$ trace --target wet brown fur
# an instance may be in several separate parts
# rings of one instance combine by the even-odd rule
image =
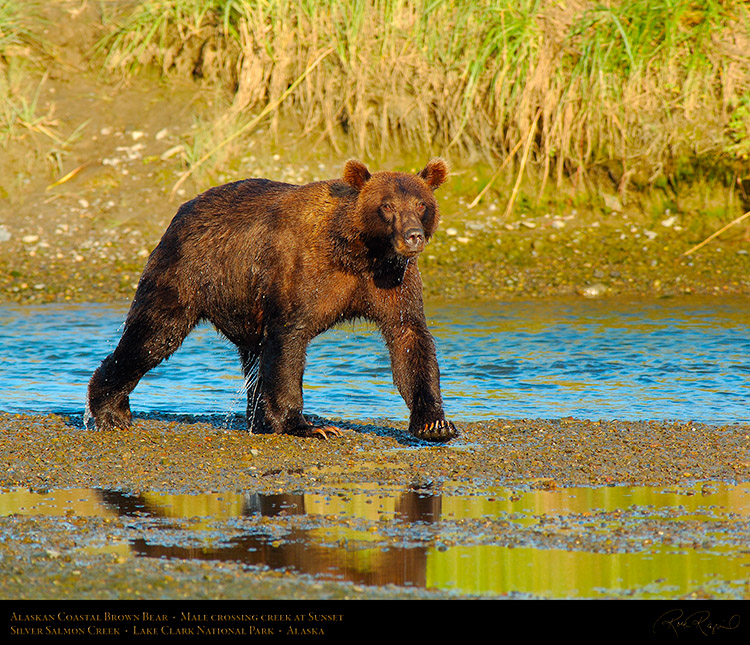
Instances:
[[[435,158],[420,173],[370,172],[360,161],[347,161],[342,178],[299,186],[262,179],[249,179],[213,188],[182,205],[145,266],[118,346],[93,375],[89,385],[88,413],[98,429],[127,426],[131,421],[128,396],[143,375],[174,352],[198,322],[207,319],[238,348],[248,383],[248,429],[303,435],[318,434],[302,416],[302,381],[307,343],[313,338],[341,321],[362,317],[378,324],[391,353],[394,380],[411,411],[410,431],[427,439],[444,440],[456,435],[454,426],[444,419],[434,345],[423,316],[421,280],[415,259],[436,230],[440,214],[433,193],[447,178],[447,165]]]

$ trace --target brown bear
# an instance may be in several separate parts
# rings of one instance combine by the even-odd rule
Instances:
[[[384,171],[371,174],[361,161],[347,161],[341,178],[298,186],[264,179],[246,179],[211,189],[182,205],[148,260],[140,280],[118,345],[94,373],[89,383],[86,416],[87,426],[103,430],[126,427],[132,423],[128,397],[144,374],[172,354],[199,321],[208,320],[238,348],[247,386],[247,430],[324,437],[341,433],[335,426],[315,427],[303,417],[302,381],[308,343],[322,332],[341,322],[362,317],[377,324],[390,351],[393,379],[410,410],[410,433],[422,439],[442,442],[458,435],[454,425],[444,417],[435,347],[426,324],[417,258],[437,228],[439,213],[433,192],[447,179],[448,169],[444,160],[436,158],[417,174]]]

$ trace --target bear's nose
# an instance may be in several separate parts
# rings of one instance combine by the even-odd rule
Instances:
[[[404,238],[409,249],[413,251],[423,251],[425,241],[422,229],[418,228],[411,228],[404,232]]]

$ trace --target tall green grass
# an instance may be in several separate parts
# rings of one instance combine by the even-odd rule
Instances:
[[[189,76],[225,90],[231,101],[224,120],[244,119],[277,102],[269,117],[273,128],[288,120],[298,123],[312,144],[324,138],[337,150],[377,157],[394,149],[440,153],[469,160],[483,158],[499,164],[511,153],[516,157],[508,172],[535,171],[546,180],[585,179],[601,171],[623,190],[629,185],[647,186],[678,174],[706,170],[731,177],[750,175],[750,5],[740,0],[565,0],[334,0],[144,0],[125,13],[108,15],[112,31],[100,44],[107,70],[131,73],[144,66],[156,67],[165,75]],[[331,53],[310,72],[310,63],[330,48]],[[305,74],[304,79],[287,96],[288,88]]]
[[[0,144],[6,144],[12,140],[24,138],[27,134],[40,134],[59,143],[59,138],[54,131],[54,122],[49,111],[43,111],[39,104],[39,92],[44,79],[39,79],[37,71],[33,69],[39,50],[39,44],[37,38],[27,26],[31,9],[27,3],[13,0],[0,0]]]

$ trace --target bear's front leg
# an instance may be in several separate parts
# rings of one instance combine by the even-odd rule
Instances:
[[[434,342],[423,316],[410,320],[406,317],[394,325],[382,325],[381,329],[390,352],[393,377],[395,383],[411,412],[409,428],[410,433],[419,438],[431,441],[446,441],[456,437],[458,433],[453,423],[445,418],[440,389],[440,378]]]
[[[266,336],[263,341],[258,376],[259,398],[264,426],[274,433],[306,437],[328,438],[341,435],[341,429],[335,426],[316,427],[309,423],[302,414],[303,406],[302,383],[308,339],[294,334],[273,333]],[[252,431],[252,421],[248,416],[248,428]]]

